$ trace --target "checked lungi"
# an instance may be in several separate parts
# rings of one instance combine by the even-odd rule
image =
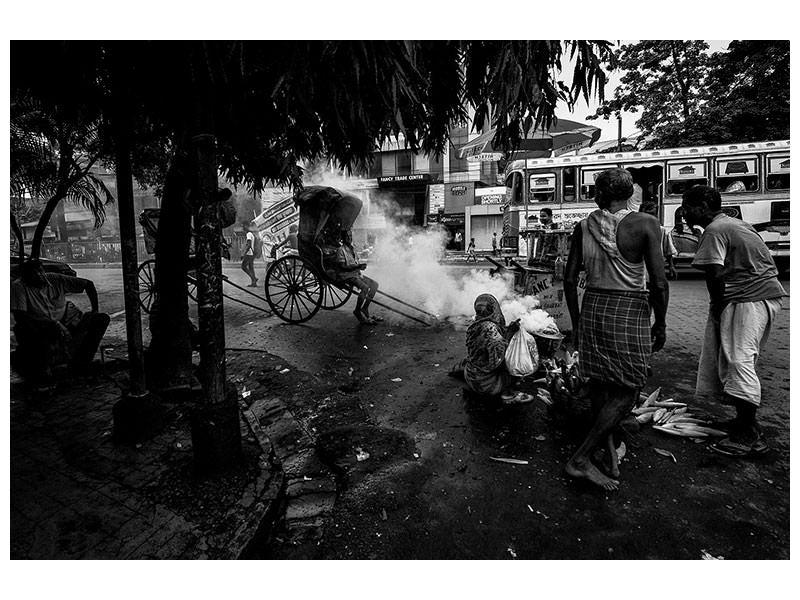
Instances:
[[[613,383],[630,388],[639,389],[645,385],[651,353],[650,312],[647,292],[604,290],[589,287],[583,297],[579,323],[580,330],[578,344],[580,372],[583,377],[589,377],[597,381]]]

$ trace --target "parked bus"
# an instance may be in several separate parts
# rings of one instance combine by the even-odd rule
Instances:
[[[538,228],[540,208],[551,207],[554,222],[568,230],[595,209],[595,178],[603,170],[615,167],[625,168],[632,174],[637,197],[657,204],[660,221],[672,232],[679,253],[678,260],[688,262],[694,255],[700,231],[691,231],[682,218],[680,207],[684,190],[698,184],[714,186],[721,192],[723,211],[753,225],[765,241],[781,271],[789,269],[789,231],[790,141],[748,143],[568,156],[510,161],[506,169],[505,179],[507,199],[504,213],[502,245],[509,250],[520,248],[519,238]]]

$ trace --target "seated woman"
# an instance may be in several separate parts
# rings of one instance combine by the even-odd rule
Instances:
[[[369,315],[369,306],[378,289],[378,283],[372,279],[363,275],[362,272],[367,266],[358,260],[352,242],[352,233],[348,230],[342,230],[341,241],[330,260],[326,264],[326,273],[330,279],[345,286],[351,286],[358,289],[359,293],[353,313],[360,322],[373,324],[383,320],[382,318]]]
[[[467,356],[450,374],[463,378],[470,390],[479,395],[495,398],[499,396],[504,404],[514,404],[532,401],[533,396],[520,392],[515,393],[510,389],[516,380],[508,373],[505,362],[505,353],[510,339],[519,328],[519,322],[515,321],[507,326],[498,301],[492,294],[480,294],[475,301],[475,321],[467,328],[466,339]]]

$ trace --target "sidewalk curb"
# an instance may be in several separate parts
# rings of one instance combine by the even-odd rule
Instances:
[[[274,459],[282,465],[284,484],[280,498],[276,503],[282,509],[271,525],[269,534],[273,535],[279,530],[284,540],[294,544],[320,540],[324,532],[324,527],[336,501],[337,487],[335,476],[320,460],[316,453],[314,437],[295,418],[282,399],[264,393],[253,401],[248,409],[242,409],[252,429],[260,439],[268,440],[275,454]],[[263,527],[259,533],[259,539],[266,531],[267,527]],[[247,558],[253,547],[242,555]]]

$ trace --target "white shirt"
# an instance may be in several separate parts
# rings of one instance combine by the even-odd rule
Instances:
[[[247,243],[246,244],[247,249],[245,253],[246,256],[250,256],[254,254],[255,238],[254,234],[251,232],[246,233],[246,242],[248,241],[250,242],[249,247]]]

